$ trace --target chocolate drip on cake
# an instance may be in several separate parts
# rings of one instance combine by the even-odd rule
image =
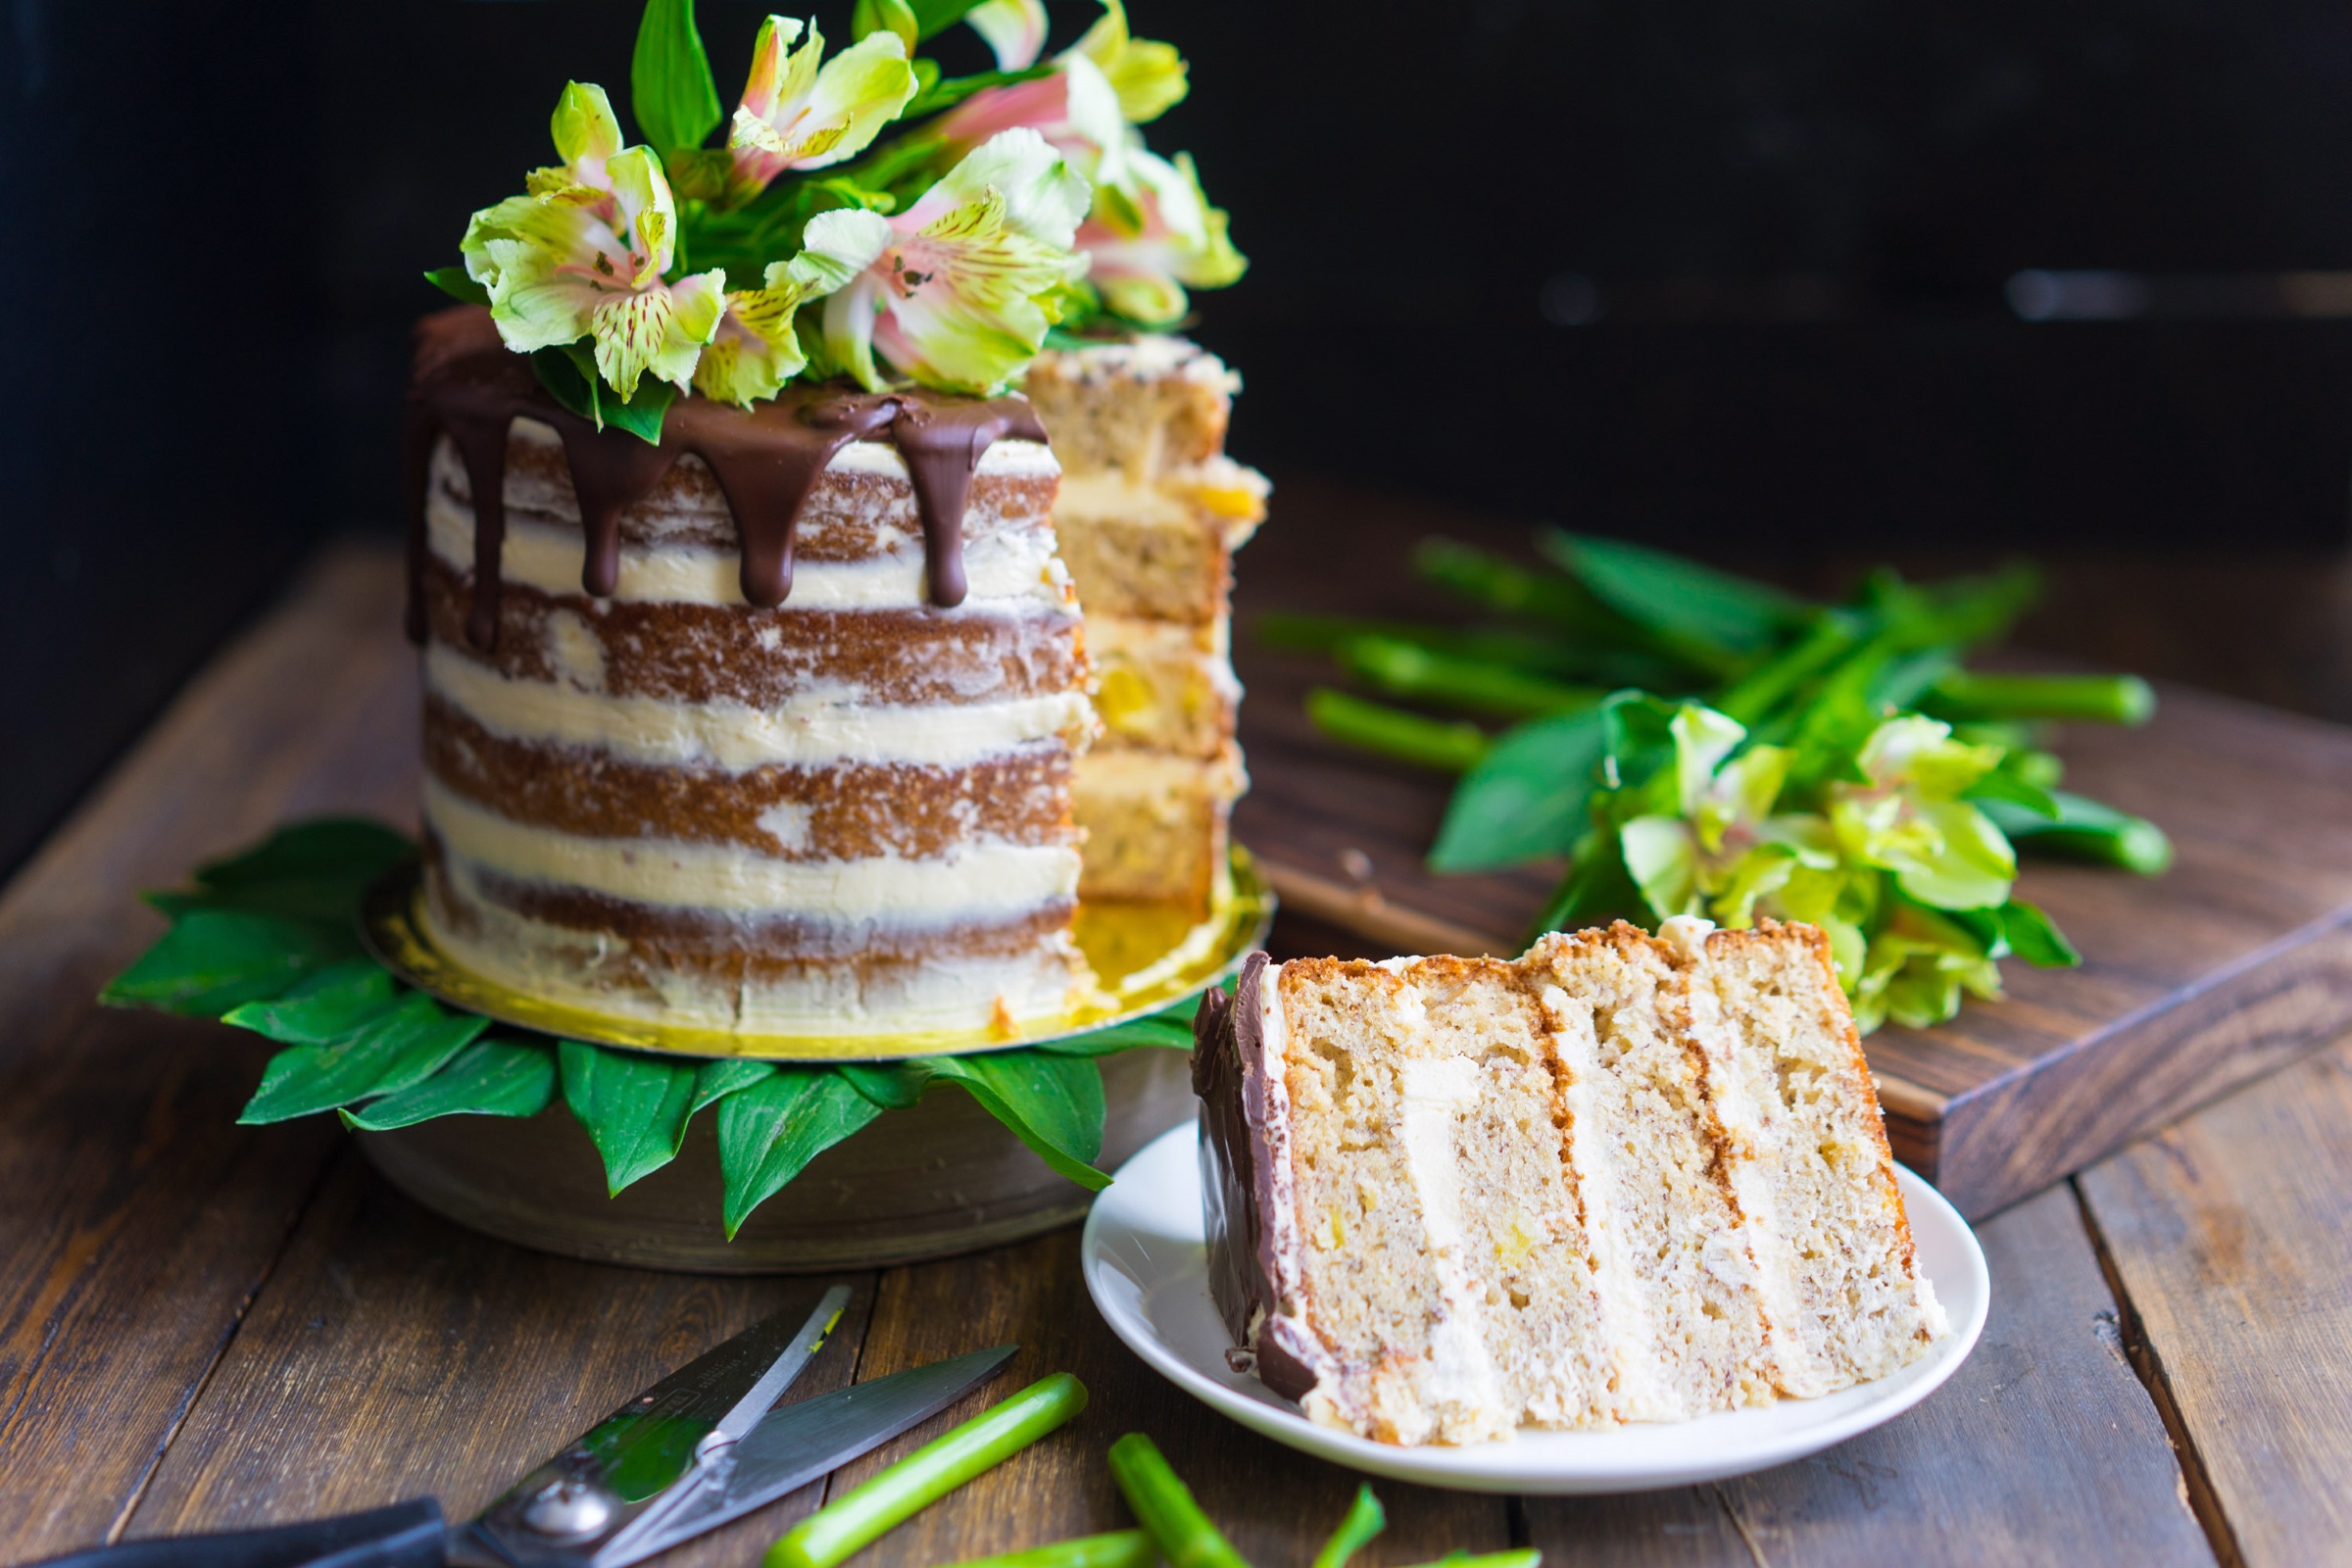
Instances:
[[[408,413],[411,594],[407,624],[411,640],[423,641],[424,494],[435,435],[446,434],[460,453],[473,501],[475,565],[466,635],[479,649],[492,647],[499,626],[506,462],[512,421],[522,416],[552,426],[563,441],[585,535],[584,592],[608,599],[618,583],[620,514],[652,493],[680,458],[693,454],[710,468],[736,520],[744,599],[760,609],[782,606],[792,589],[794,528],[815,483],[842,449],[857,441],[890,439],[906,465],[925,539],[928,598],[939,609],[960,605],[968,589],[961,555],[962,520],[973,475],[991,444],[1006,438],[1046,443],[1045,429],[1025,401],[958,398],[917,390],[873,394],[833,386],[794,387],[747,412],[692,396],[669,406],[659,445],[572,415],[540,386],[524,358],[506,349],[484,309],[469,307],[438,313],[419,323],[416,370]]]

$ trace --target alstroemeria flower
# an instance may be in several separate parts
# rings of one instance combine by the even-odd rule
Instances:
[[[728,130],[730,166],[723,199],[731,206],[747,201],[783,172],[826,168],[860,153],[914,96],[918,85],[903,40],[886,28],[872,32],[820,67],[824,40],[812,24],[797,49],[804,24],[794,19],[770,15],[760,27],[747,87]]]
[[[1090,216],[1077,234],[1076,245],[1092,259],[1089,277],[1110,310],[1146,328],[1174,324],[1190,307],[1186,287],[1223,287],[1238,280],[1249,264],[1229,241],[1227,214],[1207,204],[1189,154],[1180,153],[1172,163],[1136,147],[1125,155],[1125,179],[1099,185]]]
[[[1115,92],[1124,119],[1130,123],[1148,123],[1181,101],[1188,94],[1187,65],[1174,46],[1164,42],[1134,38],[1129,31],[1121,0],[1103,0],[1104,12],[1068,53],[1090,59],[1102,73]]]
[[[561,99],[551,126],[564,166],[533,172],[527,193],[473,214],[461,247],[468,274],[488,290],[493,318],[507,346],[518,352],[564,345],[590,335],[600,375],[625,401],[646,373],[685,390],[703,349],[717,328],[723,305],[724,273],[718,269],[666,283],[662,276],[673,261],[677,219],[674,200],[659,160],[648,147],[621,147],[617,123],[602,88],[571,82]]]
[[[992,49],[1000,72],[1020,72],[1032,66],[1043,49],[1050,23],[1042,0],[986,0],[965,14],[964,19]]]
[[[1929,1028],[1948,1020],[1958,1012],[1964,993],[1991,1002],[2002,996],[1997,959],[1969,931],[1930,909],[1899,902],[1884,929],[1870,941],[1859,974],[1847,983],[1859,1031],[1869,1034],[1888,1019],[1910,1028]]]
[[[1050,74],[978,92],[941,118],[934,129],[952,148],[973,149],[1007,129],[1025,128],[1037,131],[1081,174],[1098,183],[1120,176],[1134,136],[1128,129],[1115,89],[1097,63],[1074,50],[1060,57]]]
[[[2001,761],[2002,749],[1952,741],[1948,724],[1914,714],[1883,722],[1864,745],[1858,760],[1868,783],[1833,785],[1830,817],[1847,858],[1894,872],[1901,891],[1922,904],[1949,909],[1991,907],[2005,903],[2016,874],[2015,853],[1997,827],[1975,806],[1958,797]]]
[[[1001,132],[965,158],[903,213],[886,220],[889,238],[874,262],[825,301],[822,334],[829,359],[871,390],[884,385],[876,353],[897,371],[928,386],[977,393],[992,392],[1040,350],[1047,329],[1059,315],[1059,296],[1084,272],[1085,261],[1068,248],[1089,198],[1088,186],[1033,129]]]
[[[1752,924],[1756,904],[1805,873],[1833,873],[1837,862],[1827,823],[1805,813],[1771,814],[1791,760],[1786,748],[1757,745],[1731,761],[1725,760],[1745,737],[1745,728],[1722,713],[1694,704],[1684,707],[1669,724],[1675,747],[1676,814],[1651,813],[1625,822],[1618,832],[1626,868],[1658,917],[1703,913],[1735,928]]]
[[[695,369],[694,383],[707,397],[747,407],[756,400],[770,398],[805,368],[808,360],[795,326],[796,311],[807,301],[839,289],[873,263],[890,238],[889,225],[879,216],[857,209],[820,213],[806,225],[803,251],[791,260],[768,265],[761,289],[729,292],[719,329]]]

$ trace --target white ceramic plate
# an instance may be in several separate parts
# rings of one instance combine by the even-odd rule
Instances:
[[[1515,1440],[1466,1446],[1396,1447],[1311,1423],[1292,1404],[1223,1363],[1229,1340],[1209,1295],[1195,1124],[1158,1137],[1125,1165],[1094,1204],[1082,1241],[1083,1269],[1092,1297],[1115,1333],[1156,1371],[1229,1417],[1293,1447],[1364,1472],[1426,1485],[1475,1491],[1544,1494],[1616,1493],[1679,1486],[1755,1471],[1806,1456],[1886,1422],[1923,1399],[1955,1371],[1976,1344],[1987,1315],[1988,1280],[1983,1253],[1966,1224],[1939,1194],[1905,1168],[1897,1172],[1921,1262],[1953,1326],[1923,1359],[1888,1377],[1824,1397],[1711,1415],[1685,1423],[1568,1433],[1525,1429]]]

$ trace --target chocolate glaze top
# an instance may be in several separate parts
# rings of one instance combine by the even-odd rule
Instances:
[[[787,386],[779,397],[745,411],[697,396],[679,399],[667,409],[659,445],[572,415],[540,386],[525,358],[505,348],[485,308],[460,306],[419,321],[416,369],[408,404],[410,638],[420,643],[425,635],[419,585],[427,548],[424,514],[426,475],[435,436],[447,433],[465,465],[473,501],[475,559],[467,639],[483,649],[494,644],[499,619],[506,453],[513,419],[524,416],[552,426],[562,439],[576,494],[586,545],[582,589],[593,597],[610,597],[618,582],[620,514],[652,492],[680,458],[693,453],[709,466],[727,500],[740,540],[742,592],[751,605],[774,609],[791,593],[795,524],[818,477],[843,448],[858,440],[890,440],[906,462],[925,539],[927,595],[934,606],[952,609],[967,595],[960,533],[972,477],[991,444],[1002,439],[1048,440],[1034,410],[1021,398],[981,400],[914,390],[873,394],[836,384]]]
[[[1202,1102],[1200,1152],[1211,1293],[1238,1351],[1228,1353],[1237,1370],[1252,1370],[1267,1388],[1286,1398],[1300,1399],[1319,1380],[1310,1363],[1326,1355],[1300,1320],[1295,1303],[1282,1301],[1278,1294],[1279,1260],[1267,1217],[1273,1209],[1276,1173],[1266,1135],[1269,1099],[1263,1059],[1263,988],[1270,956],[1257,951],[1247,956],[1232,999],[1215,987],[1204,994],[1196,1016],[1192,1068],[1195,1091]]]

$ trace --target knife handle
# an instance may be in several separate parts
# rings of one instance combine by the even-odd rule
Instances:
[[[145,1539],[97,1547],[45,1560],[28,1568],[446,1568],[447,1529],[437,1499],[423,1497],[378,1509],[332,1518],[238,1532]]]

